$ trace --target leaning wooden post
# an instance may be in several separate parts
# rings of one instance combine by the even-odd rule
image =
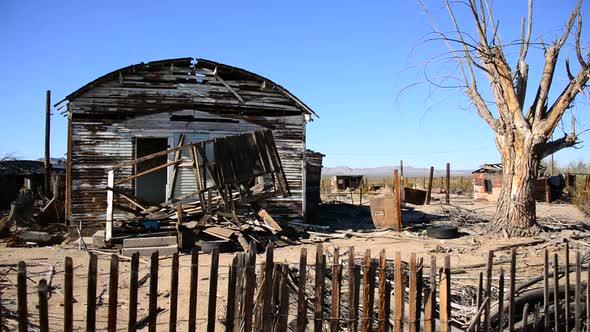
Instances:
[[[426,199],[426,204],[429,205],[431,200],[431,196],[433,181],[434,169],[435,168],[431,166],[430,169],[428,185]]]
[[[159,257],[159,252],[155,251],[151,256],[150,273],[149,301],[149,332],[157,332],[157,308],[158,286],[158,279]]]
[[[26,263],[23,261],[19,261],[17,269],[17,287],[18,309],[18,328],[19,332],[24,332],[28,331],[28,320],[27,297],[27,280]]]
[[[446,204],[450,204],[450,163],[446,163],[446,195],[445,193]],[[488,301],[488,305],[489,307],[489,303]]]
[[[341,280],[340,276],[341,272],[339,252],[339,247],[334,248],[332,271],[332,302],[331,313],[330,330],[333,332],[338,332],[339,330],[340,302],[340,286]]]
[[[129,312],[128,327],[128,331],[133,332],[137,330],[136,324],[137,318],[138,290],[139,257],[139,254],[140,253],[136,252],[132,254],[131,260],[129,288]]]
[[[117,255],[113,254],[111,257],[110,273],[109,284],[109,291],[108,314],[108,332],[116,332],[117,318],[118,290],[119,258]]]
[[[172,258],[171,273],[170,293],[169,314],[169,331],[176,331],[177,321],[177,309],[178,295],[179,263],[179,258],[178,253],[174,253]]]
[[[386,302],[389,295],[387,291],[386,264],[386,252],[383,248],[380,253],[379,268],[379,292],[378,315],[379,332],[386,332],[389,324],[389,312],[387,312],[387,308]]]
[[[90,253],[89,262],[88,278],[87,291],[87,302],[86,325],[86,331],[95,331],[96,323],[96,298],[97,276],[97,255]]]
[[[324,287],[325,280],[324,279],[324,274],[325,264],[323,250],[323,246],[321,243],[317,245],[316,254],[316,260],[315,265],[316,269],[315,274],[315,293],[314,316],[314,332],[322,332],[323,328],[323,309]]]
[[[218,283],[218,274],[219,252],[217,248],[213,250],[211,258],[210,281],[209,285],[208,304],[207,327],[207,332],[215,332],[216,310],[217,289]]]
[[[38,293],[39,301],[38,299],[39,315],[39,332],[49,332],[48,313],[48,287],[46,279],[41,279],[38,285]]]
[[[450,277],[451,279],[450,266],[450,256],[446,255],[444,262],[444,267],[442,270],[440,282],[440,310],[441,332],[450,332],[451,330],[450,322],[451,314],[451,307],[450,296],[451,298],[450,290],[451,284]]]
[[[403,225],[402,219],[401,204],[401,189],[402,191],[399,175],[397,170],[394,171],[395,191],[395,202],[396,206],[397,226],[397,232],[401,232]]]
[[[71,257],[66,257],[65,260],[64,290],[64,332],[69,332],[73,331],[73,262]]]
[[[307,283],[307,248],[302,248],[300,252],[299,272],[298,287],[298,300],[297,321],[297,325],[296,332],[303,332],[306,330],[307,322],[307,301],[305,292]]]
[[[50,194],[51,172],[50,146],[50,137],[51,105],[51,91],[47,89],[46,94],[46,101],[45,136],[45,149],[44,172],[44,196],[49,198]]]
[[[394,284],[395,282],[394,291],[394,326],[395,332],[401,332],[405,329],[403,327],[404,315],[405,293],[404,277],[403,272],[403,264],[400,252],[395,253],[394,269],[395,267],[394,276]]]
[[[107,184],[107,204],[106,219],[105,238],[105,242],[110,242],[112,236],[113,220],[114,198],[114,170],[108,171]]]

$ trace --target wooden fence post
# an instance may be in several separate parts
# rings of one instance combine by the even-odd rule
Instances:
[[[219,248],[218,250],[217,248],[212,251],[209,285],[208,304],[207,327],[207,332],[215,332],[216,310],[216,306],[218,279]]]
[[[450,269],[450,256],[446,255],[444,262],[444,267],[442,270],[440,282],[440,310],[441,332],[450,332],[450,320],[451,316],[450,295],[451,276]]]
[[[272,309],[271,305],[272,295],[272,289],[274,261],[273,254],[274,248],[272,244],[273,243],[269,243],[266,250],[265,269],[265,277],[262,291],[263,295],[262,318],[263,331],[271,331],[272,327]]]
[[[178,290],[179,258],[178,253],[174,253],[172,258],[171,273],[170,296],[169,311],[169,331],[176,331],[177,321],[177,312]]]
[[[416,254],[412,252],[410,259],[409,284],[409,332],[417,332],[419,329],[419,320],[418,313],[420,309],[418,299],[419,295],[418,286],[418,275],[416,259]]]
[[[450,172],[450,163],[446,163],[446,195],[445,193],[446,204],[450,204],[450,179],[451,181]],[[487,308],[486,310],[488,310]],[[489,307],[489,304],[488,305]]]
[[[356,279],[355,270],[356,263],[355,262],[355,249],[353,246],[349,246],[348,269],[348,318],[349,320],[347,324],[349,331],[356,331],[356,326],[357,308],[358,308],[355,304],[356,287],[357,287],[355,280]]]
[[[118,291],[119,285],[118,286],[119,265],[119,257],[114,254],[111,257],[110,273],[109,280],[108,320],[108,328],[107,328],[109,332],[116,332],[117,318]]]
[[[322,332],[323,328],[323,303],[325,282],[324,278],[324,274],[325,264],[323,250],[323,245],[319,243],[316,250],[315,275],[315,294],[314,317],[314,332]]]
[[[549,295],[549,254],[548,249],[545,249],[544,254],[544,275],[543,273],[544,279],[544,311],[543,309],[544,317],[544,329],[550,329],[549,304],[549,300],[550,302]]]
[[[86,326],[86,332],[95,331],[96,325],[96,298],[97,276],[97,255],[90,253],[89,259],[89,263],[87,291],[87,303]]]
[[[46,279],[41,279],[38,285],[38,298],[39,298],[38,302],[39,312],[39,332],[49,332],[48,313],[48,287]]]
[[[581,303],[580,299],[581,295],[581,260],[580,253],[578,250],[576,253],[576,267],[575,282],[576,280],[575,289],[575,323],[574,327],[576,332],[581,332],[581,323],[582,316],[581,307]],[[590,285],[585,286],[590,288]],[[566,320],[570,318],[566,317]],[[588,306],[588,303],[585,304]]]
[[[500,267],[500,272],[498,286],[498,306],[497,304],[499,315],[499,328],[502,330],[504,326],[504,286],[505,280],[504,269]]]
[[[424,318],[424,332],[435,332],[435,320],[436,298],[436,286],[437,284],[436,279],[437,273],[436,262],[436,258],[433,254],[431,257],[430,266],[429,273],[430,271],[430,279],[428,291],[424,295],[425,299]]]
[[[404,313],[405,297],[405,290],[403,270],[403,264],[400,252],[396,252],[395,257],[394,268],[395,266],[394,279],[395,284],[394,293],[394,326],[395,332],[402,332],[403,330]]]
[[[237,254],[233,257],[232,263],[229,267],[228,276],[228,287],[226,309],[225,325],[226,327],[225,332],[232,332],[234,327],[236,295],[236,284],[237,276],[236,272],[237,268],[239,254]]]
[[[522,332],[524,332],[528,331],[528,313],[529,303],[525,303],[524,307],[523,308],[523,315]]]
[[[367,332],[372,330],[373,304],[373,291],[374,293],[373,284],[373,277],[371,271],[372,264],[371,259],[371,252],[368,248],[365,253],[363,267],[363,307],[362,330],[363,332]]]
[[[197,299],[198,293],[198,279],[199,257],[198,250],[193,249],[191,257],[191,272],[190,279],[189,302],[188,332],[195,332],[196,326]]]
[[[386,261],[386,252],[383,248],[380,253],[379,268],[379,292],[378,315],[379,332],[387,332],[389,324],[389,314],[386,309],[386,300],[389,295],[387,292]]]
[[[66,257],[65,260],[64,288],[64,331],[69,332],[73,331],[73,262],[71,257]]]
[[[515,291],[516,269],[516,251],[513,247],[511,250],[510,272],[509,289],[509,313],[508,317],[509,327],[509,332],[513,332],[515,324]]]
[[[340,276],[341,270],[340,266],[339,247],[334,248],[332,270],[332,300],[331,313],[330,324],[332,332],[338,332],[339,328],[340,304],[340,286],[341,280]]]
[[[554,281],[554,315],[555,331],[559,331],[559,325],[560,321],[559,316],[559,272],[558,255],[556,252],[554,255],[554,265],[553,263],[554,269],[553,277]]]
[[[565,272],[566,274],[564,279],[565,279],[565,318],[566,316],[565,323],[565,330],[567,331],[571,331],[570,326],[569,328],[570,307],[569,309],[570,301],[569,297],[570,291],[570,282],[569,278],[570,272],[570,265],[569,248],[569,244],[567,241],[565,244],[565,269],[566,267]]]
[[[397,231],[400,233],[403,227],[402,215],[401,206],[402,203],[401,192],[403,189],[401,186],[399,175],[397,170],[394,171],[395,191],[395,198],[397,222],[396,227],[397,225]]]
[[[136,324],[137,318],[138,290],[139,257],[139,252],[134,252],[131,258],[129,290],[129,312],[128,327],[128,331],[133,332],[137,330]]]
[[[490,318],[491,312],[491,295],[492,279],[493,261],[494,255],[493,250],[488,250],[488,257],[486,269],[486,281],[485,296],[490,298],[485,308],[484,321],[484,328],[485,332],[489,332],[491,328],[491,323]],[[447,163],[447,174],[449,168]]]
[[[254,307],[254,295],[256,284],[256,243],[251,242],[246,256],[243,256],[246,261],[244,262],[245,274],[245,287],[243,303],[244,307],[244,315],[243,319],[244,323],[244,331],[248,332],[252,331],[252,327]],[[271,244],[267,248],[267,255],[270,246],[271,256],[273,248]]]
[[[279,296],[279,303],[278,332],[287,332],[288,328],[288,323],[289,301],[289,289],[287,283],[289,267],[287,264],[283,264],[280,271]]]
[[[307,248],[302,248],[300,252],[299,272],[298,287],[298,299],[297,322],[297,332],[304,332],[306,328],[307,322],[307,301],[305,292],[307,283]]]
[[[105,242],[110,243],[112,236],[113,222],[114,200],[114,185],[115,187],[114,180],[115,176],[114,174],[114,170],[109,170],[107,178],[107,204],[106,217],[105,238]]]
[[[426,204],[429,205],[431,200],[431,196],[433,181],[434,169],[435,168],[431,166],[430,168],[428,185],[427,192],[426,200]]]
[[[159,258],[159,253],[160,252],[156,251],[151,255],[150,274],[149,302],[149,332],[157,332],[157,309],[158,287],[158,280]]]

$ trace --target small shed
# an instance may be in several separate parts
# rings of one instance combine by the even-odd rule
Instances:
[[[332,177],[330,183],[331,192],[334,193],[355,191],[362,184],[363,180],[363,175],[338,175]]]
[[[492,202],[496,202],[499,198],[503,180],[503,169],[502,164],[498,163],[493,164],[484,164],[478,169],[472,172],[474,193],[474,200],[484,200]],[[545,201],[546,199],[547,178],[543,175],[546,169],[546,168],[540,165],[539,174],[537,180],[535,194],[535,200],[540,201]]]

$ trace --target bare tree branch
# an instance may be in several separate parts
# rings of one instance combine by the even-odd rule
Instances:
[[[545,143],[542,147],[542,150],[539,155],[539,158],[542,159],[563,149],[574,146],[579,143],[577,136],[573,133],[570,134],[556,140]]]

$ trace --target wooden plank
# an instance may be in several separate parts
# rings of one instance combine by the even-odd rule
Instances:
[[[117,328],[117,314],[118,296],[118,292],[119,284],[118,286],[119,266],[119,259],[118,255],[113,254],[111,256],[109,282],[109,289],[108,312],[108,324],[107,328],[109,332],[116,332]]]
[[[307,300],[306,296],[307,280],[307,248],[301,248],[300,254],[299,267],[298,290],[297,320],[296,327],[296,332],[303,332],[306,330],[307,322]]]
[[[283,231],[279,224],[274,220],[266,210],[262,209],[260,210],[259,210],[257,214],[262,219],[264,223],[270,227],[272,234],[276,234]]]
[[[366,249],[363,264],[363,302],[362,323],[361,328],[363,332],[367,332],[372,330],[372,322],[373,304],[371,300],[372,296],[371,294],[373,291],[371,279],[371,253],[370,249]]]
[[[555,308],[554,309],[554,315],[555,331],[559,331],[559,326],[560,322],[559,315],[560,310],[559,309],[559,272],[558,255],[556,252],[554,255],[554,261],[553,265],[554,269],[553,278],[553,287],[554,285],[553,295],[554,299],[553,300]]]
[[[179,139],[179,143],[177,147],[180,148],[175,153],[174,161],[178,162],[174,165],[171,176],[171,182],[166,198],[167,201],[171,199],[174,194],[174,193],[179,165],[179,164],[182,160],[182,147],[184,142],[185,136],[185,132],[183,132],[180,137]]]
[[[39,332],[49,332],[48,311],[48,285],[46,279],[40,279],[38,286],[38,297],[39,319]]]
[[[509,332],[513,332],[515,324],[515,297],[516,265],[516,250],[512,247],[511,252],[510,269],[509,292],[509,305],[508,324]]]
[[[590,328],[590,281],[590,267],[587,272],[587,276],[586,285],[587,285],[586,290],[586,303],[586,324],[587,328]]]
[[[265,276],[263,288],[263,298],[262,317],[263,331],[270,331],[272,328],[272,309],[271,305],[272,295],[272,278],[274,261],[273,260],[273,254],[274,248],[272,244],[273,243],[269,243],[266,249],[265,270]]]
[[[190,332],[195,332],[196,326],[197,301],[198,291],[198,279],[199,257],[198,250],[193,248],[191,259],[190,287],[189,294],[189,307],[188,330]]]
[[[394,173],[395,189],[396,209],[397,219],[397,223],[396,227],[398,232],[402,232],[401,231],[403,227],[402,215],[401,206],[402,202],[401,201],[401,192],[402,190],[399,175],[397,170],[395,170]]]
[[[86,332],[95,331],[96,327],[96,298],[97,276],[97,255],[90,253],[89,260],[89,264],[87,290],[87,301],[86,324]]]
[[[479,275],[478,285],[476,297],[476,306],[478,309],[482,305],[484,297],[483,275],[483,272],[480,272]],[[478,332],[481,330],[481,318],[482,317],[478,318],[477,323],[474,329]],[[485,312],[485,308],[484,306],[484,310]]]
[[[490,300],[490,298],[486,297],[478,307],[478,308],[477,312],[473,316],[466,330],[466,332],[472,332],[477,330],[480,325],[479,323],[480,323],[481,316],[486,307]]]
[[[425,300],[424,317],[424,332],[435,332],[435,321],[436,299],[436,277],[437,273],[436,262],[436,257],[433,255],[431,255],[430,268],[429,267],[430,276],[430,280],[428,289],[424,296]]]
[[[450,256],[446,255],[444,262],[444,268],[442,269],[440,283],[440,322],[441,326],[440,331],[443,332],[450,332],[451,330],[450,320],[451,316],[451,304],[450,300],[451,296],[450,292],[451,290],[450,286],[451,286],[450,280],[451,276],[450,269]]]
[[[574,329],[576,332],[580,332],[582,329],[581,327],[582,323],[582,319],[581,296],[581,271],[582,269],[580,252],[578,250],[576,253],[576,268],[575,279],[576,283],[575,284],[575,320]],[[585,286],[590,288],[590,285]],[[567,316],[566,320],[569,318]]]
[[[385,249],[380,250],[379,271],[379,292],[378,315],[378,332],[387,332],[389,323],[389,312],[387,312],[386,304],[386,300],[389,295],[387,291],[387,279],[386,274],[387,270],[386,259],[386,253]]]
[[[254,293],[256,286],[256,245],[254,242],[250,242],[250,247],[247,253],[248,254],[246,258],[247,260],[245,268],[246,280],[244,298],[244,331],[248,332],[252,331],[253,314],[254,306]],[[269,247],[270,249],[270,259],[272,262],[272,256],[273,248],[271,243],[267,248],[267,260],[268,258]]]
[[[445,198],[446,204],[450,204],[450,163],[446,163],[446,189]],[[490,331],[489,330],[488,324],[486,324],[486,332]],[[488,306],[489,308],[490,304],[491,301],[488,302]],[[489,309],[486,309],[486,311],[489,311]],[[489,314],[486,314],[486,316],[489,316]]]
[[[500,313],[499,318],[499,322],[498,326],[502,329],[504,328],[505,319],[504,310],[504,290],[505,276],[504,269],[500,267],[500,271],[498,285],[498,305],[497,303],[498,312]]]
[[[434,167],[431,166],[430,169],[429,175],[429,179],[427,193],[426,200],[426,204],[429,205],[431,200],[431,196],[433,181]]]
[[[340,303],[341,277],[341,268],[340,261],[339,248],[335,246],[333,254],[332,275],[332,301],[331,306],[330,329],[333,332],[339,332]]]
[[[128,327],[128,331],[133,332],[137,330],[136,324],[137,318],[138,290],[139,257],[139,253],[133,253],[131,260],[130,272],[129,291],[129,312]]]
[[[233,237],[236,232],[237,231],[233,230],[227,228],[216,226],[212,226],[202,230],[202,232],[224,240],[229,240]]]
[[[400,252],[395,252],[395,263],[394,280],[395,284],[394,293],[394,328],[395,332],[403,332],[404,328],[403,325],[404,315],[405,293],[405,289],[403,271],[403,264]]]
[[[178,253],[174,253],[172,258],[171,271],[170,289],[169,308],[169,331],[176,331],[177,325],[177,312],[179,280],[179,258]]]
[[[488,256],[486,268],[486,277],[485,296],[491,298],[492,277],[493,263],[494,254],[493,250],[488,250]],[[489,332],[491,328],[491,322],[490,318],[491,314],[491,301],[488,301],[485,309],[484,318],[484,324],[483,324],[485,332]],[[447,162],[447,172],[449,172],[449,165]]]
[[[569,244],[567,241],[565,244],[565,267],[566,275],[564,279],[565,281],[565,293],[566,295],[564,299],[565,305],[565,317],[570,317],[570,296],[569,298],[570,290],[570,281],[569,277],[570,273],[570,265],[569,248]],[[565,331],[571,331],[569,324],[569,319],[564,319],[565,327]]]
[[[150,275],[149,298],[149,329],[148,327],[149,332],[157,332],[157,316],[158,312],[157,308],[158,288],[158,280],[159,258],[159,253],[160,252],[156,251],[151,254]]]
[[[323,245],[319,243],[316,248],[315,275],[315,291],[314,314],[314,325],[313,332],[323,332],[323,308],[324,290],[325,284],[324,275],[325,265],[323,249]]]
[[[115,182],[114,181],[114,185],[119,185],[130,181],[135,179],[157,171],[179,163],[179,161],[174,160],[157,166],[141,172],[122,179]],[[108,188],[112,188],[115,186],[108,186]]]
[[[279,308],[278,327],[278,332],[287,332],[288,328],[289,299],[289,289],[287,284],[288,278],[288,274],[289,268],[287,264],[282,264],[281,268],[279,288],[280,290]]]
[[[525,303],[524,307],[523,308],[523,314],[522,327],[521,331],[523,332],[527,332],[528,330],[528,325],[529,303]]]
[[[544,254],[544,270],[543,274],[544,278],[544,306],[543,315],[544,313],[544,329],[550,329],[549,303],[550,299],[549,292],[549,254],[548,249],[545,249]]]
[[[354,246],[350,246],[348,251],[349,255],[348,260],[348,323],[348,327],[349,331],[356,331],[357,327],[356,321],[357,317],[358,307],[354,305],[356,303],[355,296],[357,284],[356,282],[355,267],[355,250]]]
[[[215,332],[216,311],[218,278],[219,251],[219,249],[215,248],[212,253],[211,260],[210,277],[208,303],[207,328],[207,332]]]
[[[228,275],[227,298],[226,310],[225,323],[225,332],[233,332],[234,327],[235,313],[236,289],[237,276],[236,272],[237,272],[238,259],[239,255],[237,254],[233,257],[232,263],[229,267]]]
[[[418,294],[419,294],[418,287],[418,281],[416,257],[416,253],[411,253],[410,261],[409,282],[409,332],[417,332],[419,329],[419,320],[418,313],[419,309]]]
[[[106,219],[105,238],[105,242],[110,243],[112,236],[113,221],[114,195],[113,190],[108,189],[107,192],[107,202]],[[114,186],[114,171],[109,171],[107,178],[107,187],[112,189]]]
[[[181,204],[178,204],[176,208],[177,216],[176,228],[177,236],[177,241],[178,249],[182,251],[184,247],[182,231],[181,230],[181,226],[183,222],[183,209]]]
[[[133,248],[152,247],[156,247],[173,245],[177,245],[177,238],[174,236],[160,236],[156,237],[150,237],[128,238],[123,240],[123,248]]]
[[[65,258],[64,289],[64,332],[69,332],[73,331],[73,263],[72,258],[68,256]]]

